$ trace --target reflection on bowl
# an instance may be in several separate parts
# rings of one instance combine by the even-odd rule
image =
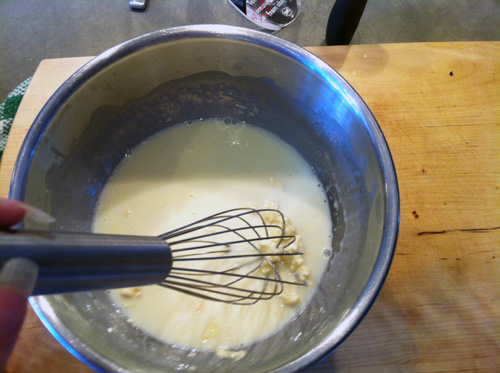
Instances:
[[[13,178],[11,197],[23,200],[49,212],[58,219],[50,228],[58,230],[90,231],[97,199],[108,177],[127,151],[151,135],[170,125],[203,118],[230,117],[265,128],[293,146],[312,167],[325,188],[329,201],[333,225],[331,261],[311,301],[294,321],[270,337],[252,344],[237,364],[232,359],[224,359],[209,351],[195,351],[174,345],[166,346],[126,322],[126,316],[113,306],[105,292],[80,293],[32,298],[31,303],[38,315],[53,334],[69,351],[95,369],[110,371],[169,371],[201,368],[205,371],[292,371],[302,369],[318,361],[335,348],[353,331],[374,301],[389,269],[397,238],[399,204],[396,175],[387,144],[373,116],[356,92],[330,67],[303,49],[276,37],[255,31],[227,26],[202,25],[183,27],[155,32],[124,43],[98,56],[71,77],[52,97],[37,117],[21,149]],[[29,224],[28,228],[47,228]]]

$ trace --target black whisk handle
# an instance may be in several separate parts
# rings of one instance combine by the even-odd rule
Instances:
[[[34,261],[39,267],[38,276],[33,295],[51,294],[67,292],[95,290],[148,285],[159,283],[167,277],[171,269],[172,259],[170,248],[165,241],[157,237],[116,235],[44,231],[14,230],[2,230],[0,234],[0,268],[9,259],[21,257]]]

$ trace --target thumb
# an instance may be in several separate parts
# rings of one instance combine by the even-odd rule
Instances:
[[[37,276],[37,265],[28,259],[18,258],[7,261],[4,265],[0,274],[0,371],[4,370],[8,359],[12,351],[23,322],[26,313],[27,297],[32,292]]]
[[[16,340],[21,328],[26,312],[26,296],[16,289],[11,287],[0,286],[0,371],[6,368],[7,361],[13,349]]]

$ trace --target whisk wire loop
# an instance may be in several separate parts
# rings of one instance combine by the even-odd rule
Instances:
[[[304,254],[298,251],[285,251],[297,240],[294,235],[286,234],[286,222],[283,213],[277,209],[267,208],[260,209],[248,208],[237,208],[220,212],[160,235],[171,248],[174,265],[168,277],[158,285],[200,298],[240,305],[248,305],[282,294],[284,284],[293,285],[308,285],[304,282],[283,281],[274,262],[281,257]],[[183,262],[197,262],[201,268],[185,268],[178,265]],[[264,214],[274,217],[271,222],[266,221]],[[267,268],[265,272],[257,273],[264,264]],[[267,248],[265,253],[261,250],[261,246]],[[211,262],[208,268],[202,265]]]

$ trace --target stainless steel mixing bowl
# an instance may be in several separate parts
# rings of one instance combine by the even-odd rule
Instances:
[[[91,292],[32,298],[31,304],[47,328],[71,353],[98,370],[146,372],[199,369],[205,371],[292,371],[302,369],[318,361],[338,346],[356,327],[375,300],[389,269],[397,238],[399,210],[398,187],[391,155],[377,122],[363,101],[341,76],[319,59],[297,46],[271,35],[229,26],[203,25],[163,30],[142,36],[112,48],[91,61],[61,86],[38,115],[21,149],[13,177],[11,197],[25,201],[48,212],[58,219],[49,229],[89,231],[97,199],[109,174],[130,149],[151,135],[169,125],[200,118],[230,117],[262,127],[276,134],[297,149],[313,168],[327,191],[334,228],[332,235],[333,254],[326,271],[312,299],[295,320],[270,337],[243,348],[246,354],[239,362],[221,358],[209,351],[195,351],[174,345],[166,346],[133,327],[122,313],[111,304],[105,292]],[[45,228],[30,223],[27,228]]]

